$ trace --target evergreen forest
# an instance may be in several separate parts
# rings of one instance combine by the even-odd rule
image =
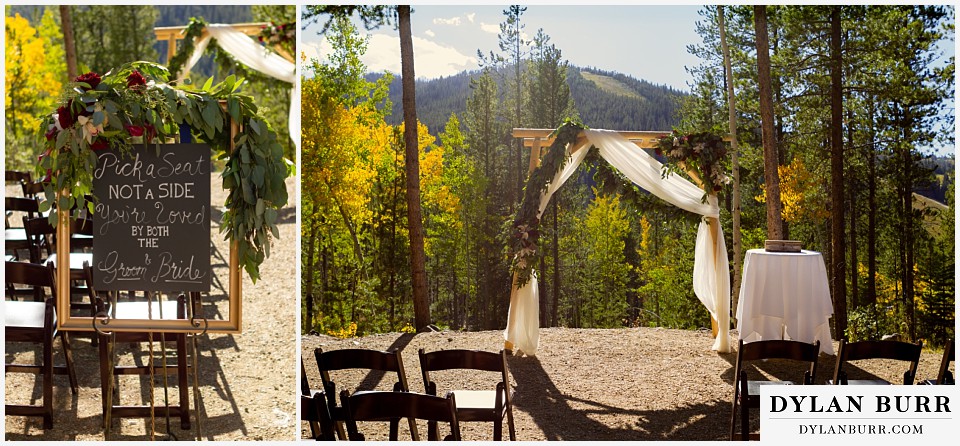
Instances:
[[[801,240],[804,248],[824,253],[834,299],[835,338],[876,339],[889,334],[939,345],[954,335],[955,214],[952,103],[954,59],[934,65],[939,41],[953,39],[953,8],[938,6],[765,7],[770,53],[774,137],[784,239]],[[531,153],[510,136],[511,128],[556,128],[568,119],[598,128],[729,133],[727,83],[734,87],[738,144],[735,180],[719,193],[734,286],[734,316],[742,251],[762,247],[768,236],[754,7],[723,8],[732,77],[726,77],[719,36],[718,7],[703,7],[697,29],[703,42],[688,49],[700,60],[687,93],[599,69],[571,66],[541,29],[532,40],[522,40],[526,7],[505,9],[498,48],[485,57],[479,70],[417,83],[420,179],[430,319],[435,326],[456,330],[493,330],[505,327],[510,293],[510,224],[522,198]],[[399,75],[370,73],[360,60],[368,43],[362,31],[342,17],[332,19],[324,32],[334,49],[327,59],[308,61],[303,71],[302,331],[345,336],[415,330],[407,223]],[[602,162],[588,162],[554,197],[542,217],[538,262],[541,327],[615,327],[652,326],[697,329],[710,326],[710,316],[692,292],[692,276],[697,217],[664,203],[625,180]],[[739,260],[733,249],[733,186],[739,189]],[[838,131],[830,116],[832,103],[839,103],[843,118]],[[840,177],[832,167],[834,143],[840,146]],[[839,25],[841,40],[831,48],[831,26]],[[840,95],[831,89],[831,74],[840,73]],[[933,146],[945,147],[946,156],[933,157]]]

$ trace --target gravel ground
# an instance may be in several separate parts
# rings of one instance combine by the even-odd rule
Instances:
[[[728,438],[733,379],[736,353],[720,354],[710,350],[712,339],[707,332],[652,328],[612,329],[577,329],[549,328],[540,330],[540,350],[536,357],[508,357],[512,389],[517,440],[525,441],[564,440],[724,440]],[[502,331],[444,332],[413,335],[393,333],[341,340],[323,336],[301,336],[302,351],[311,387],[320,388],[320,378],[313,359],[313,349],[371,348],[376,349],[401,348],[406,376],[412,392],[424,392],[417,352],[421,347],[428,351],[459,348],[495,351],[503,347]],[[497,379],[496,374],[449,372],[444,376],[432,373],[441,394],[454,388],[489,389]],[[850,377],[873,375],[892,381],[902,379],[903,365],[888,361],[859,361]],[[360,371],[343,371],[332,375],[332,379],[352,390],[362,381],[379,380],[379,388],[388,390],[393,381]],[[461,423],[463,440],[492,440],[492,423]],[[793,380],[801,379],[794,370],[777,360],[761,364],[761,372],[768,377]],[[920,379],[935,378],[940,361],[941,353],[924,351],[918,373]],[[387,423],[361,423],[360,429],[368,439],[387,440]],[[817,382],[832,378],[835,356],[821,355],[818,362]],[[409,439],[409,429],[401,422],[399,439]],[[300,438],[309,437],[309,427],[301,422]],[[425,425],[420,425],[420,433],[425,434]]]
[[[292,267],[299,261],[297,242],[295,180],[291,178],[286,181],[290,196],[289,205],[281,211],[280,240],[274,240],[270,258],[261,266],[261,278],[255,286],[245,274],[243,282],[243,333],[238,335],[208,334],[199,337],[202,438],[206,440],[291,440],[296,438],[295,398],[296,394],[296,333],[298,281]],[[89,337],[75,336],[70,339],[81,386],[77,395],[72,396],[66,376],[54,376],[54,429],[44,431],[40,418],[5,416],[5,439],[10,440],[103,440],[98,350],[91,345]],[[21,404],[39,404],[42,392],[37,377],[27,374],[7,373],[4,389],[7,402]],[[108,440],[150,440],[150,419],[125,418],[114,422]],[[222,289],[228,282],[226,268],[213,258],[216,278],[211,296],[203,298],[206,315],[226,314],[227,307],[225,293]],[[120,377],[120,401],[126,404],[149,404],[149,378]],[[117,344],[118,360],[123,364],[144,364],[149,360],[148,345]],[[5,344],[6,362],[31,363],[38,350],[23,344]],[[218,230],[219,214],[214,212],[212,231],[212,249],[216,255],[228,256],[229,251]],[[170,432],[182,441],[197,438],[196,422],[190,431],[179,430],[179,420],[172,420]],[[212,176],[212,203],[223,203],[226,195],[221,189],[219,174]],[[167,430],[162,411],[158,411],[156,421],[157,438],[162,439]],[[163,403],[162,380],[157,376],[155,402]],[[55,344],[55,362],[63,363],[61,346],[59,340]],[[169,401],[177,401],[177,387],[171,387]],[[160,347],[157,342],[154,353],[159,357]],[[191,409],[194,404],[191,388]]]

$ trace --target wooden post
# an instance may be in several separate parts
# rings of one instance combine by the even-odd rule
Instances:
[[[541,138],[534,138],[532,142],[530,156],[528,171],[528,176],[538,167],[540,163],[541,147]]]
[[[57,313],[61,315],[70,314],[70,297],[71,293],[70,268],[70,250],[71,228],[70,221],[71,209],[58,206],[57,211],[58,218],[56,248],[57,252],[56,279],[56,292],[55,301]],[[57,318],[57,323],[58,329],[62,329],[62,324],[68,319],[62,316]],[[58,193],[58,197],[70,197],[69,189],[64,189]]]

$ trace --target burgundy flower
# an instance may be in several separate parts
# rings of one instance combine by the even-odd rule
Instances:
[[[47,133],[45,135],[47,141],[50,141],[54,139],[57,135],[58,131],[56,127],[57,126],[51,126]]]
[[[718,192],[722,190],[722,186],[720,185],[716,185],[713,187],[713,191]]]
[[[108,141],[104,138],[98,138],[90,145],[90,149],[96,151],[107,149],[109,145]]]
[[[133,87],[146,85],[146,80],[139,71],[135,70],[127,77],[127,84],[128,88],[133,88]]]
[[[144,127],[144,141],[150,141],[154,139],[156,137],[157,133],[156,129],[153,125],[146,124]]]
[[[144,133],[144,128],[139,126],[125,125],[124,126],[125,128],[130,135],[134,137],[138,137],[143,135]]]
[[[88,84],[90,88],[80,87],[87,91],[94,89],[100,84],[101,80],[100,76],[93,72],[89,72],[79,76],[74,80],[77,82],[82,82]]]
[[[71,110],[72,106],[72,99],[66,105],[60,106],[57,110],[57,118],[61,128],[65,129],[71,127],[75,122],[75,118],[72,114]]]

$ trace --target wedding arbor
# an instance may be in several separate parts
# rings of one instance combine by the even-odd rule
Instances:
[[[201,20],[192,19],[190,25],[184,26],[154,28],[157,40],[167,42],[167,63],[171,70],[171,74],[179,80],[185,79],[191,70],[199,61],[213,41],[238,62],[249,68],[267,76],[291,84],[291,91],[288,124],[289,133],[295,145],[299,146],[300,124],[299,116],[295,111],[300,99],[299,84],[295,69],[294,58],[282,43],[295,43],[295,26],[288,29],[288,25],[275,26],[269,23],[207,24]],[[260,40],[271,47],[273,51],[253,40],[252,36],[260,36]],[[182,41],[179,53],[177,42]]]
[[[536,256],[539,219],[553,195],[572,175],[591,149],[597,148],[599,155],[631,181],[656,196],[680,208],[704,217],[700,224],[696,243],[693,282],[695,294],[711,314],[716,339],[712,348],[720,352],[730,352],[728,335],[730,303],[729,265],[721,227],[719,223],[719,207],[716,193],[725,178],[718,166],[723,142],[710,141],[706,138],[675,137],[664,139],[665,132],[623,132],[587,129],[568,122],[556,130],[542,129],[514,129],[512,136],[523,139],[531,149],[530,174],[523,202],[515,220],[513,278],[507,326],[504,332],[506,348],[516,350],[532,356],[536,354],[539,338],[539,314],[537,277],[532,259]],[[664,165],[641,149],[661,147],[668,145],[668,158],[680,160],[673,170],[684,170],[698,185],[675,174],[663,175]],[[540,166],[536,166],[543,144],[550,144]]]

